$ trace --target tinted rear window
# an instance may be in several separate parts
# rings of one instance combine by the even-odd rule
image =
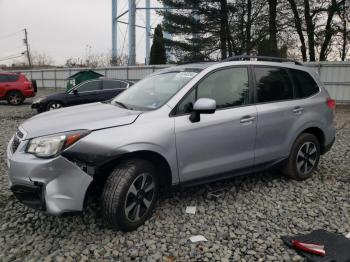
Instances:
[[[293,79],[295,83],[295,94],[296,98],[303,98],[311,96],[315,94],[319,91],[319,88],[317,84],[314,80],[310,75],[309,73],[303,71],[292,69],[291,68],[291,73],[293,77]]]
[[[261,103],[264,102],[282,101],[285,100],[293,99],[293,87],[288,74],[287,70],[282,68],[264,67],[257,67],[253,70],[255,70],[255,74],[257,87],[256,86],[257,92],[257,101]]]

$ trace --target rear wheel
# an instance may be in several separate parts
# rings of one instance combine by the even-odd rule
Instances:
[[[159,189],[158,182],[155,170],[152,164],[146,160],[138,159],[132,159],[120,164],[112,172],[106,182],[102,195],[102,210],[105,221],[112,227],[126,231],[131,231],[143,224],[145,220],[149,218],[154,208]]]
[[[22,94],[21,92],[17,91],[12,91],[7,94],[6,99],[7,100],[9,104],[14,105],[18,105],[22,104],[25,99]]]
[[[49,102],[46,109],[48,111],[59,109],[63,107],[63,104],[57,101],[51,101],[53,102]]]
[[[286,175],[292,178],[299,180],[304,180],[310,177],[315,169],[317,168],[320,157],[320,145],[318,139],[314,135],[307,133],[302,133],[296,140],[293,146],[287,163],[283,170]]]

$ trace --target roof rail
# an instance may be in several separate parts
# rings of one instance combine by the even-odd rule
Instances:
[[[222,60],[221,62],[236,61],[242,61],[246,60],[257,59],[257,61],[262,61],[279,62],[291,62],[296,64],[297,65],[304,65],[296,60],[283,58],[266,56],[245,55],[239,55],[237,56],[232,56]]]

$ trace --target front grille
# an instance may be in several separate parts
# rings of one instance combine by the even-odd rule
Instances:
[[[12,153],[16,153],[15,152],[20,144],[20,140],[15,136],[12,143]]]
[[[45,210],[45,202],[43,193],[43,189],[42,185],[30,185],[32,186],[26,185],[15,185],[10,188],[18,200],[24,204],[32,208],[40,210]]]

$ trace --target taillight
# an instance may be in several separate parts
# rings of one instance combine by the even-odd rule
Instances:
[[[327,105],[330,109],[335,110],[336,106],[336,103],[334,99],[329,99],[331,98],[327,99]]]
[[[32,83],[28,81],[25,81],[24,84],[28,89],[31,89],[32,87]]]

